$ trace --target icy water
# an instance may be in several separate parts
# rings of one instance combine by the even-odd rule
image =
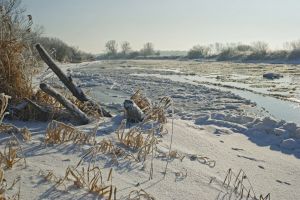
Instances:
[[[258,106],[263,108],[273,116],[276,118],[294,122],[300,125],[300,107],[299,103],[290,102],[272,97],[254,93],[249,91],[241,90],[237,89],[218,86],[208,85],[204,85],[211,88],[219,89],[223,91],[229,91],[251,101],[255,102]],[[154,76],[159,78],[168,79],[175,81],[188,83],[193,84],[200,84],[195,81],[210,81],[212,80],[207,78],[194,75],[193,76],[187,75],[173,75],[151,74],[133,74],[139,76]],[[242,87],[241,83],[233,83],[232,86],[237,86]]]

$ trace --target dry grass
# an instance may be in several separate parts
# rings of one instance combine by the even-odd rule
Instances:
[[[24,165],[26,166],[26,160],[24,156],[22,157],[23,151],[20,144],[18,140],[15,136],[12,136],[8,141],[5,146],[3,154],[1,151],[0,154],[0,165],[3,165],[3,163],[5,167],[9,169],[12,169],[13,165],[22,160],[24,161]]]
[[[144,139],[143,134],[139,129],[138,127],[131,128],[126,134],[125,131],[126,120],[123,120],[121,123],[120,127],[116,130],[117,137],[121,144],[125,145],[127,147],[134,148],[132,149],[137,149],[143,146],[144,142]]]
[[[148,112],[152,107],[151,101],[144,95],[142,93],[140,89],[139,89],[132,95],[131,100],[133,100],[136,105],[144,112]]]
[[[45,141],[46,144],[59,144],[71,141],[76,144],[89,144],[96,140],[93,138],[95,137],[95,133],[91,134],[85,133],[70,125],[64,124],[64,123],[53,120],[54,121],[50,122],[46,130]],[[98,129],[98,124],[97,127]],[[98,130],[93,130],[96,131]]]
[[[126,120],[122,120],[121,124],[117,130],[116,131],[117,137],[120,143],[126,147],[136,151],[137,152],[137,156],[136,157],[138,161],[145,161],[148,155],[157,150],[156,146],[159,142],[159,141],[155,136],[155,130],[157,130],[157,125],[152,128],[145,131],[141,127],[137,126],[134,127],[125,132],[126,126]],[[161,129],[160,126],[159,129]]]
[[[32,22],[32,18],[28,17],[26,19],[22,17],[22,10],[17,8],[17,0],[12,0],[10,1],[6,1],[9,5],[4,4],[0,12],[0,89],[0,93],[3,92],[12,97],[12,102],[17,103],[21,101],[25,98],[29,98],[32,96],[31,75],[32,73],[31,68],[37,65],[37,63],[33,56],[32,56],[29,43],[30,39],[30,34]]]
[[[25,127],[20,129],[15,126],[11,124],[0,124],[0,133],[12,134],[15,135],[13,134],[19,135],[19,133],[22,137],[25,142],[26,140],[26,142],[31,140],[31,137],[32,133]]]
[[[14,180],[11,186],[8,186],[6,180],[4,176],[4,172],[3,169],[0,168],[0,200],[19,200],[20,198],[20,185],[19,188],[18,193],[14,195],[11,197],[7,197],[6,192],[7,190],[11,190],[19,181],[20,183],[20,178],[18,178],[14,179]]]
[[[59,183],[60,179],[58,178],[57,177],[53,172],[52,170],[48,170],[46,171],[40,170],[38,174],[40,176],[44,177],[45,180],[51,182]]]
[[[54,184],[58,187],[63,185],[65,190],[67,190],[67,186],[70,182],[74,186],[79,189],[86,189],[90,192],[98,195],[101,197],[109,200],[116,199],[117,188],[112,185],[112,169],[110,169],[109,173],[106,179],[103,178],[103,174],[99,167],[91,166],[89,163],[88,168],[82,167],[80,171],[77,167],[75,168],[70,166],[65,170],[65,174],[63,178],[59,178],[50,170],[46,171],[40,170],[39,175],[43,177],[47,181],[56,183]]]
[[[25,127],[26,128],[22,128],[20,131],[24,141],[26,142],[31,140],[32,136],[32,133]]]
[[[66,169],[64,178],[58,181],[58,186],[63,184],[67,181],[70,181],[74,183],[72,184],[78,188],[84,188],[88,189],[89,192],[94,193],[109,200],[114,199],[116,199],[116,194],[117,190],[115,186],[112,185],[112,168],[110,171],[106,180],[103,179],[103,176],[101,171],[99,167],[91,167],[90,164],[86,170],[83,166],[81,170],[71,167],[69,167]]]
[[[165,111],[169,108],[172,103],[172,99],[169,97],[163,97],[161,98],[160,98],[159,102],[146,112],[145,115],[143,122],[147,122],[152,120],[161,123],[167,123],[167,118],[165,114]]]
[[[143,122],[147,122],[151,120],[156,121],[160,123],[165,123],[167,122],[167,118],[165,115],[165,111],[169,108],[172,103],[172,99],[169,97],[161,97],[157,103],[153,104],[151,102],[144,94],[142,94],[141,90],[138,89],[132,96],[131,98],[134,102],[145,114],[145,116]]]
[[[122,158],[124,159],[137,161],[134,155],[133,154],[128,152],[121,148],[116,146],[109,140],[107,140],[103,139],[103,140],[93,146],[83,155],[81,159],[77,165],[77,168],[84,160],[88,160],[89,163],[94,162],[99,154],[107,155],[111,156],[111,160],[114,163],[118,164],[118,159]]]
[[[7,112],[5,112],[8,105],[8,102],[10,98],[10,96],[6,95],[3,93],[1,93],[0,96],[0,124],[1,124],[6,113]]]
[[[82,102],[72,96],[69,96],[68,99],[82,111],[88,115],[88,116],[93,118],[94,119],[100,119],[103,114],[101,115],[98,111],[98,107],[95,105],[94,105],[87,101],[88,102]]]
[[[233,199],[258,200],[270,200],[270,193],[265,196],[263,195],[259,195],[259,197],[255,194],[254,190],[250,181],[248,177],[245,172],[241,169],[237,175],[231,170],[233,169],[229,169],[223,182],[222,185],[226,190],[226,192],[220,192],[217,198],[218,199],[229,199],[229,200]]]

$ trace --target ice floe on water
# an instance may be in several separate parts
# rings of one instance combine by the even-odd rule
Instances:
[[[228,128],[229,130],[246,134],[259,135],[264,134],[278,136],[279,140],[277,142],[282,148],[293,149],[300,148],[299,142],[300,136],[300,126],[295,123],[273,118],[272,115],[263,109],[257,107],[255,102],[240,96],[227,90],[225,91],[217,88],[207,87],[205,85],[192,83],[189,81],[171,80],[167,78],[154,76],[142,76],[134,74],[146,72],[150,74],[155,70],[141,68],[114,67],[116,68],[101,67],[97,66],[82,68],[76,68],[69,71],[70,76],[80,83],[81,87],[91,89],[94,95],[108,108],[112,110],[118,111],[122,110],[122,102],[130,97],[137,88],[142,89],[147,96],[152,99],[156,99],[162,96],[170,96],[174,101],[174,110],[177,118],[181,119],[194,121],[196,125],[211,125]],[[171,70],[166,73],[177,73],[177,71]],[[171,114],[171,109],[168,113]]]

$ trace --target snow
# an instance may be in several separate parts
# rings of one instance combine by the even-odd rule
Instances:
[[[293,155],[293,150],[296,141],[292,139],[284,140],[279,148],[287,148],[291,151],[282,152],[270,149],[271,141],[268,134],[265,139],[267,145],[262,145],[251,140],[244,134],[231,132],[223,128],[209,125],[199,126],[194,124],[190,121],[174,120],[173,147],[179,154],[187,156],[181,161],[177,159],[170,161],[165,179],[163,174],[166,163],[164,159],[154,158],[154,171],[153,180],[149,180],[149,173],[150,159],[146,162],[145,166],[139,163],[125,161],[118,165],[111,164],[108,156],[102,155],[96,163],[107,174],[109,169],[113,167],[113,182],[118,189],[117,198],[124,199],[132,190],[143,189],[157,199],[200,199],[215,199],[221,191],[227,191],[218,184],[223,181],[229,168],[237,173],[241,168],[245,171],[251,183],[256,194],[266,194],[270,192],[272,199],[299,199],[298,190],[300,186],[299,180],[300,174],[299,166],[300,159]],[[76,165],[83,153],[87,150],[89,146],[80,146],[71,144],[51,145],[46,146],[43,142],[45,123],[27,123],[33,133],[32,141],[22,144],[27,162],[26,168],[18,164],[11,170],[6,170],[5,175],[9,181],[16,176],[21,176],[21,199],[95,199],[95,195],[89,194],[83,189],[68,188],[66,192],[61,188],[56,188],[53,183],[47,181],[38,175],[40,170],[52,170],[56,176],[63,177],[65,169],[71,165]],[[107,130],[114,130],[120,122],[121,116],[103,122],[98,134],[98,138],[115,138],[116,135]],[[170,133],[162,137],[159,146],[160,150],[167,152],[170,141],[172,126],[170,119],[166,127]],[[189,155],[203,155],[217,162],[213,168],[199,162],[189,159]],[[176,178],[176,173],[187,171],[187,177]],[[24,126],[20,122],[16,125]],[[213,177],[213,182],[209,183]]]
[[[141,87],[148,97],[152,100],[165,95],[173,97],[175,115],[172,121],[172,110],[168,110],[168,122],[166,126],[168,134],[161,135],[157,146],[160,153],[168,153],[172,135],[172,151],[176,151],[183,159],[174,158],[169,161],[167,172],[164,178],[164,173],[167,161],[166,157],[155,156],[153,160],[153,179],[149,180],[151,157],[144,163],[119,159],[118,165],[111,162],[111,156],[104,154],[99,154],[96,165],[100,167],[105,178],[111,168],[113,169],[113,183],[117,188],[117,199],[126,199],[131,191],[142,189],[157,199],[200,199],[207,200],[221,199],[230,190],[222,185],[229,168],[237,174],[241,169],[245,172],[257,196],[271,193],[271,199],[280,200],[284,199],[295,200],[300,199],[300,127],[295,123],[277,119],[271,116],[265,111],[252,102],[235,94],[195,84],[179,82],[155,77],[144,77],[131,75],[133,71],[155,73],[161,73],[165,70],[156,70],[146,67],[134,67],[134,63],[128,68],[121,67],[118,62],[110,64],[105,62],[63,66],[64,71],[70,74],[75,81],[81,84],[82,89],[97,88],[95,96],[102,100],[106,93],[114,96],[115,102],[109,95],[109,102],[100,102],[117,111],[113,119],[103,118],[97,132],[97,142],[107,138],[118,143],[115,131],[123,119],[121,112],[122,106],[119,102],[129,98],[134,89]],[[76,165],[91,146],[68,143],[57,145],[44,145],[45,130],[48,123],[32,122],[10,121],[18,127],[28,127],[33,134],[31,142],[22,142],[22,146],[26,159],[27,167],[20,161],[11,169],[5,169],[5,176],[9,184],[17,177],[21,177],[20,185],[21,189],[21,199],[100,199],[94,194],[89,193],[84,189],[77,189],[69,185],[66,190],[62,187],[56,187],[54,182],[47,181],[40,175],[40,171],[50,170],[58,177],[64,177],[67,167]],[[8,135],[2,134],[0,138],[0,148],[2,152]],[[215,163],[214,167],[206,162],[197,160],[197,155]],[[77,127],[85,131],[94,128],[93,124]],[[16,193],[17,187],[12,190],[6,192],[10,195]],[[165,71],[167,73],[178,73],[178,69]],[[50,72],[47,76],[52,77]]]

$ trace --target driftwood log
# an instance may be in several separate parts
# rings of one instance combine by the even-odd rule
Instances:
[[[40,89],[57,100],[60,103],[71,113],[77,118],[79,119],[82,124],[87,124],[91,121],[87,115],[83,112],[75,105],[70,101],[64,97],[52,87],[44,83],[41,83],[40,85]]]
[[[126,112],[125,111],[125,116],[128,121],[131,122],[135,123],[143,121],[144,117],[144,114],[142,110],[135,104],[133,100],[125,100],[123,104]]]
[[[86,102],[91,106],[95,108],[101,116],[108,117],[112,117],[112,115],[107,111],[103,108],[96,102],[86,95],[85,94],[81,88],[76,85],[73,81],[71,77],[67,77],[67,76],[57,65],[51,57],[46,51],[40,44],[36,44],[36,48],[39,53],[39,54],[43,60],[49,67],[58,77],[63,83],[78,100],[82,102]]]

